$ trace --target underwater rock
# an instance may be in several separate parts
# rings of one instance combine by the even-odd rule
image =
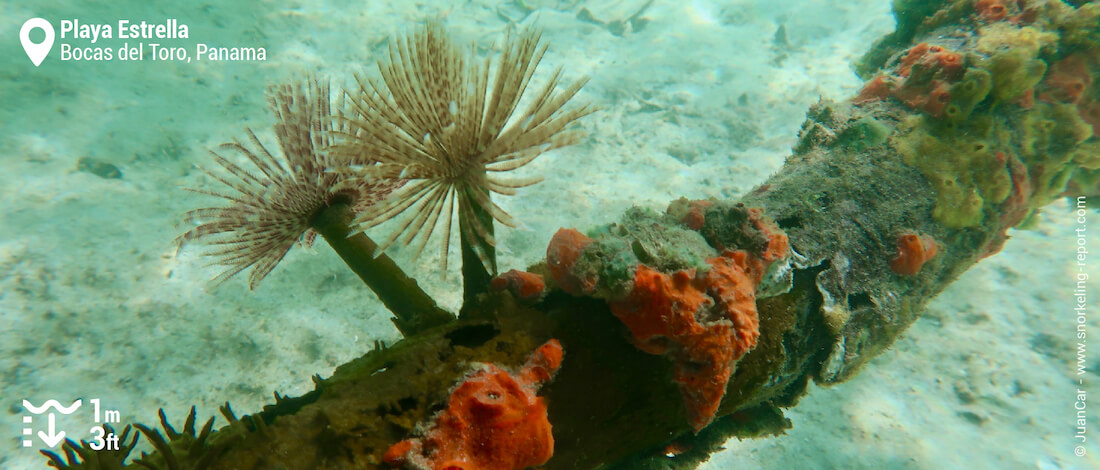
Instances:
[[[601,2],[581,8],[577,15],[579,20],[600,25],[616,36],[621,36],[629,32],[639,32],[651,21],[643,16],[647,9],[653,4],[655,0],[631,0],[623,2]]]
[[[105,179],[122,179],[122,174],[119,168],[108,162],[87,157],[83,157],[78,160],[77,165],[77,171],[88,173],[98,176]]]

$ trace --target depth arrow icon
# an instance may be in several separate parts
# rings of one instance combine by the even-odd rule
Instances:
[[[48,416],[48,425],[47,427],[48,433],[41,431],[38,432],[38,437],[49,447],[54,447],[64,439],[66,434],[63,430],[55,434],[55,417],[53,413],[49,413]]]

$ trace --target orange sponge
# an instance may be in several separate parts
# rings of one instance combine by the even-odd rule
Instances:
[[[552,339],[532,353],[519,373],[513,374],[491,364],[467,377],[452,392],[446,409],[438,415],[435,425],[421,437],[405,440],[391,446],[383,456],[388,465],[437,470],[516,470],[544,464],[553,454],[554,443],[545,400],[535,395],[539,385],[546,382],[559,367],[563,358],[563,349],[557,340]]]
[[[986,21],[1000,21],[1006,18],[1008,13],[1008,9],[1003,0],[978,0],[975,4],[975,9],[979,17]]]
[[[916,275],[920,270],[924,263],[936,255],[938,251],[937,244],[931,236],[912,233],[904,233],[897,238],[897,254],[890,260],[889,264],[892,271],[900,275]]]
[[[578,277],[573,268],[585,247],[594,241],[575,229],[561,228],[553,236],[547,249],[547,263],[553,278],[559,283],[562,290],[574,295],[591,294],[595,288],[597,279]]]
[[[644,265],[637,266],[632,290],[627,299],[610,303],[613,314],[628,327],[637,346],[648,353],[672,355],[675,368],[675,376],[693,429],[697,432],[710,423],[717,411],[736,362],[755,345],[760,332],[754,293],[764,264],[741,249],[707,260],[711,267],[705,276],[697,276],[694,268],[666,274]]]
[[[541,275],[513,269],[494,277],[491,281],[491,288],[496,291],[509,290],[517,299],[528,302],[537,301],[541,296],[545,288],[545,283]]]

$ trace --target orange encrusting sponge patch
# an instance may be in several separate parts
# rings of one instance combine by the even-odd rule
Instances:
[[[652,354],[669,354],[674,360],[675,376],[685,403],[690,424],[696,432],[708,425],[715,416],[736,362],[756,345],[759,334],[759,321],[756,308],[755,293],[764,269],[764,263],[740,249],[706,261],[712,266],[705,276],[697,276],[694,268],[666,274],[641,264],[636,271],[633,289],[626,299],[609,303],[613,313],[631,332],[633,340],[640,349]]]
[[[912,109],[919,109],[934,117],[943,117],[946,106],[951,102],[950,87],[962,76],[964,62],[960,55],[938,46],[921,43],[912,47],[901,60],[897,72],[899,76],[880,75],[869,81],[852,102],[857,105],[892,97],[897,99]]]
[[[758,288],[774,263],[789,256],[791,249],[787,234],[760,209],[742,206],[716,207],[714,202],[681,200],[666,213],[683,227],[700,232],[708,245],[718,250],[718,257],[711,251],[702,260],[675,268],[657,268],[663,264],[658,259],[645,262],[613,250],[614,242],[590,248],[595,242],[574,229],[560,229],[551,240],[547,252],[547,264],[554,279],[563,291],[576,295],[590,295],[606,299],[613,314],[627,327],[632,342],[645,353],[668,356],[672,360],[675,380],[683,399],[689,423],[696,433],[707,426],[716,415],[737,362],[756,345],[760,334],[756,298]],[[720,218],[708,225],[710,215]],[[633,255],[640,250],[631,245]]]
[[[446,409],[438,415],[435,425],[421,437],[404,440],[390,447],[385,454],[384,459],[388,465],[437,470],[516,470],[544,464],[553,454],[554,443],[545,400],[535,395],[539,386],[548,381],[561,364],[564,351],[557,340],[552,339],[534,351],[517,374],[511,374],[492,363],[465,378],[452,392]]]

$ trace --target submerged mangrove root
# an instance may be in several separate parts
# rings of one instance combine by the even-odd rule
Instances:
[[[185,432],[157,449],[180,468],[202,461],[219,468],[374,468],[382,466],[388,449],[428,428],[457,385],[482,370],[518,370],[533,350],[556,339],[565,355],[553,380],[523,378],[516,383],[540,383],[553,433],[553,455],[543,468],[691,468],[731,437],[777,433],[789,426],[780,409],[794,404],[811,381],[831,385],[849,379],[916,320],[926,303],[976,262],[1001,250],[1008,229],[1023,224],[1068,187],[1080,194],[1095,195],[1100,165],[1100,142],[1094,135],[1100,122],[1100,4],[1087,2],[1077,7],[1058,1],[901,1],[896,2],[899,30],[878,43],[860,65],[869,82],[857,97],[845,103],[822,102],[811,108],[796,149],[779,172],[738,201],[675,201],[664,213],[634,208],[620,222],[587,231],[563,230],[553,239],[546,262],[529,268],[548,282],[547,292],[531,295],[538,278],[527,273],[506,272],[478,302],[478,314],[411,335],[389,348],[375,350],[341,367],[303,398],[278,398],[261,412],[212,433],[200,449]],[[475,399],[475,409],[494,414],[516,409],[494,404],[503,394],[493,392]],[[398,462],[431,461],[428,452]],[[463,469],[462,455],[449,463]]]

